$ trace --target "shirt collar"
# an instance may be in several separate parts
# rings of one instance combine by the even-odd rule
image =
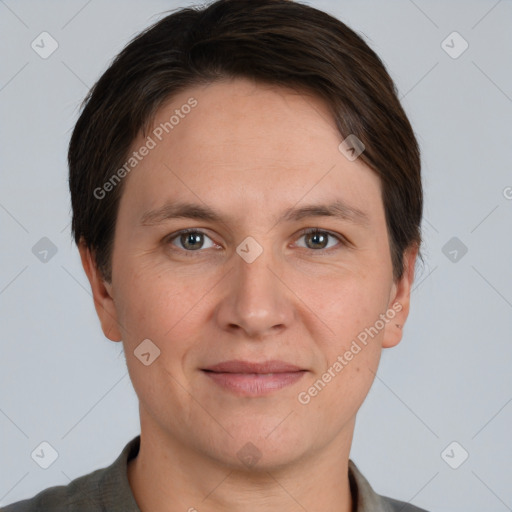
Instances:
[[[349,479],[353,502],[354,505],[353,512],[392,512],[393,510],[383,497],[375,492],[369,483],[351,459],[349,459],[348,468],[349,466]]]

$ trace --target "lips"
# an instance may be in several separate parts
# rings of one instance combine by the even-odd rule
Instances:
[[[223,389],[240,396],[258,396],[270,394],[276,391],[293,384],[302,378],[306,371],[297,366],[278,360],[271,360],[261,363],[251,362],[239,360],[232,360],[216,364],[207,368],[203,369],[204,374]]]
[[[261,363],[250,362],[241,360],[233,360],[224,362],[205,368],[206,371],[210,371],[218,373],[258,374],[281,373],[285,373],[302,371],[302,369],[297,366],[278,360],[271,360]]]

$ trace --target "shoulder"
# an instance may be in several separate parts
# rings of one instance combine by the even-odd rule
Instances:
[[[353,460],[349,459],[349,479],[351,487],[351,491],[355,501],[357,512],[429,512],[424,509],[415,506],[409,503],[401,501],[376,493],[365,477],[354,462]]]
[[[384,496],[381,496],[382,500],[386,503],[390,512],[429,512],[424,509],[417,507],[411,504],[388,497]]]
[[[99,495],[99,482],[107,468],[103,468],[73,480],[69,485],[62,485],[50,487],[41,491],[31,498],[16,502],[6,507],[2,508],[1,512],[44,512],[48,511],[57,512],[63,511],[90,512],[101,512],[101,505]]]
[[[2,508],[0,512],[102,512],[106,510],[112,511],[117,510],[125,512],[140,512],[135,501],[129,485],[127,474],[127,462],[137,455],[140,444],[140,436],[137,436],[127,443],[120,455],[110,466],[99,469],[75,479],[66,485],[53,486],[43,490],[31,498],[19,501]]]

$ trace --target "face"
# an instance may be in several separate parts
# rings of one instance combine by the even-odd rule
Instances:
[[[342,138],[322,100],[285,89],[238,79],[188,89],[160,109],[149,134],[154,144],[141,135],[133,144],[134,152],[144,145],[151,147],[126,177],[117,219],[113,251],[111,284],[102,282],[86,249],[81,249],[84,265],[91,281],[103,330],[111,340],[123,342],[130,376],[139,399],[142,430],[192,453],[236,467],[253,460],[261,469],[290,463],[350,444],[356,414],[373,381],[382,348],[398,344],[408,311],[412,270],[394,282],[379,177],[359,159],[350,162],[338,148]],[[413,269],[415,253],[406,254],[406,265]],[[175,114],[171,130],[161,128]]]

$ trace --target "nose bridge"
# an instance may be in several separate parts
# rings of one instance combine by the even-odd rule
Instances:
[[[264,244],[248,237],[237,248],[237,252],[234,256],[234,269],[229,275],[229,289],[220,307],[218,319],[222,328],[231,330],[242,329],[247,336],[254,337],[262,336],[276,330],[281,329],[290,323],[291,315],[291,306],[286,296],[286,288],[275,274],[279,274],[279,261],[273,253],[269,240]]]

